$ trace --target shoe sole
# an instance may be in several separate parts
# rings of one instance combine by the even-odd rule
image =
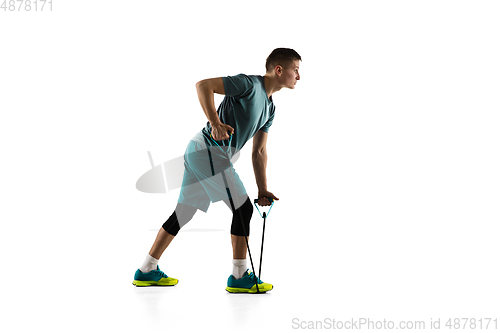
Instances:
[[[174,280],[161,282],[153,281],[146,281],[134,280],[133,283],[133,285],[140,287],[153,286],[173,286],[177,284],[178,282],[178,280]]]
[[[257,292],[257,287],[256,289],[255,284],[251,289],[245,288],[237,288],[227,287],[226,290],[227,292],[232,293],[247,293],[256,294]],[[259,291],[258,293],[265,293],[273,289],[273,287],[274,286],[270,285],[270,288],[259,285]]]

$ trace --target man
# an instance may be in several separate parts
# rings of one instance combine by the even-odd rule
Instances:
[[[190,221],[198,209],[206,212],[211,202],[224,201],[233,213],[231,229],[231,238],[233,250],[233,271],[228,280],[227,291],[234,293],[255,293],[258,287],[259,293],[271,290],[273,286],[258,279],[247,269],[246,256],[251,217],[253,212],[253,206],[241,181],[230,162],[230,158],[237,152],[253,137],[252,161],[258,190],[258,204],[262,206],[270,206],[269,199],[280,200],[267,189],[266,167],[267,161],[266,143],[269,129],[274,119],[275,111],[272,95],[284,87],[293,89],[300,78],[299,71],[300,55],[292,49],[279,48],[272,51],[266,61],[266,74],[262,76],[238,74],[240,75],[202,80],[196,84],[200,104],[208,120],[207,125],[189,142],[185,155],[185,169],[181,191],[175,211],[160,229],[153,245],[142,266],[135,273],[133,284],[137,286],[166,285],[174,285],[178,283],[177,279],[169,277],[159,269],[158,262],[162,254],[183,226]],[[217,111],[214,104],[214,93],[225,95]]]

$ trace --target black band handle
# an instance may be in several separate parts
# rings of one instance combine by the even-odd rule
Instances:
[[[275,200],[272,198],[266,197],[269,201],[271,203]],[[259,203],[257,202],[261,199],[254,199],[254,203]]]

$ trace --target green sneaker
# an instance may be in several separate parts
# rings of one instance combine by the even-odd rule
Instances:
[[[255,281],[255,274],[247,269],[247,270],[241,279],[236,279],[232,274],[228,279],[226,291],[233,293],[257,293],[257,287]],[[273,289],[273,285],[263,282],[259,279],[257,279],[259,291],[259,293],[264,293]]]
[[[166,274],[159,269],[159,266],[156,267],[158,268],[147,273],[143,273],[139,268],[135,273],[133,285],[138,286],[172,286],[177,284],[178,280],[167,276]]]

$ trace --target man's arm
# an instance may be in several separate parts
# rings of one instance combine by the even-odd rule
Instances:
[[[268,133],[260,130],[254,137],[253,142],[252,157],[252,161],[257,185],[259,194],[258,195],[260,205],[270,205],[267,200],[263,198],[268,197],[273,198],[276,200],[280,200],[267,190],[266,166],[267,168],[267,154],[266,145],[267,141]]]
[[[220,76],[219,78],[208,79],[197,82],[196,87],[200,103],[205,114],[212,127],[212,135],[216,141],[217,140],[229,139],[228,131],[234,134],[234,129],[228,125],[222,124],[217,114],[214,101],[214,94],[225,94],[223,80]]]

